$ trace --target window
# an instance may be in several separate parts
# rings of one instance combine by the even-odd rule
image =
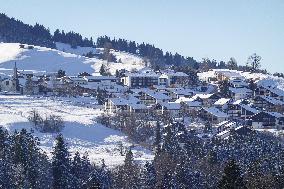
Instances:
[[[6,81],[6,85],[9,85],[9,81]]]

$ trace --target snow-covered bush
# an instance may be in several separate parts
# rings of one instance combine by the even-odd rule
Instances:
[[[64,127],[64,122],[63,120],[60,116],[52,115],[47,116],[44,120],[42,117],[36,110],[33,110],[30,114],[28,118],[30,122],[32,122],[35,129],[41,132],[48,133],[56,133],[61,132]]]

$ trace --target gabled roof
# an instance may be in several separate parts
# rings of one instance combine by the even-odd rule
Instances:
[[[251,90],[247,88],[237,88],[229,87],[229,89],[232,93],[239,94],[245,94],[252,93],[252,90]]]
[[[163,106],[168,110],[180,110],[181,106],[180,103],[172,102],[167,102],[169,103],[163,102],[165,103],[158,103],[162,106]]]
[[[268,102],[275,105],[284,105],[284,102],[269,96],[259,96],[259,97]]]
[[[164,94],[165,93],[150,91],[151,90],[143,92],[150,96],[156,99],[157,100],[169,100],[172,98],[168,96]]]
[[[213,107],[208,107],[210,108],[203,108],[205,111],[217,117],[220,117],[225,118],[229,117],[228,114],[225,113],[221,111],[217,108]]]
[[[229,102],[231,99],[227,98],[221,98],[215,102],[214,105],[223,105]]]
[[[244,104],[240,104],[241,107],[246,110],[253,113],[254,114],[258,113],[260,111],[248,105]]]

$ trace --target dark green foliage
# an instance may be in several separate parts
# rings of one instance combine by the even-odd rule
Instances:
[[[52,166],[53,184],[53,188],[56,189],[60,189],[69,188],[71,187],[73,178],[71,176],[71,168],[70,155],[68,151],[62,135],[61,134],[57,136],[56,140],[56,144],[54,148],[52,160]]]
[[[52,36],[50,33],[49,29],[46,28],[42,25],[36,23],[34,26],[26,24],[20,21],[13,18],[8,17],[4,14],[0,14],[0,40],[1,40],[5,42],[14,42],[27,44],[43,46],[48,47],[55,48],[55,44],[52,40]]]
[[[224,173],[221,180],[219,181],[218,188],[223,189],[245,189],[247,188],[244,182],[239,166],[236,164],[235,160],[232,160],[228,162],[224,169]]]

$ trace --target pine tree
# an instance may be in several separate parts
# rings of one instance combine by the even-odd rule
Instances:
[[[159,121],[157,121],[155,136],[154,146],[155,150],[156,155],[157,154],[161,152],[161,126]]]
[[[245,189],[247,188],[245,184],[239,167],[236,163],[235,160],[232,160],[228,162],[224,169],[224,172],[221,180],[219,181],[218,188],[223,189]]]
[[[10,138],[8,132],[0,127],[0,188],[16,188],[14,175],[13,164],[12,165],[11,149],[10,147],[11,143]]]
[[[108,75],[106,70],[105,65],[102,64],[99,71],[100,75],[105,76],[107,76]]]
[[[70,188],[72,184],[71,182],[72,178],[71,179],[70,168],[71,168],[70,163],[70,155],[68,151],[62,135],[60,134],[59,134],[56,139],[56,144],[54,148],[52,160],[52,164],[53,184],[53,188],[55,189],[59,189]]]

